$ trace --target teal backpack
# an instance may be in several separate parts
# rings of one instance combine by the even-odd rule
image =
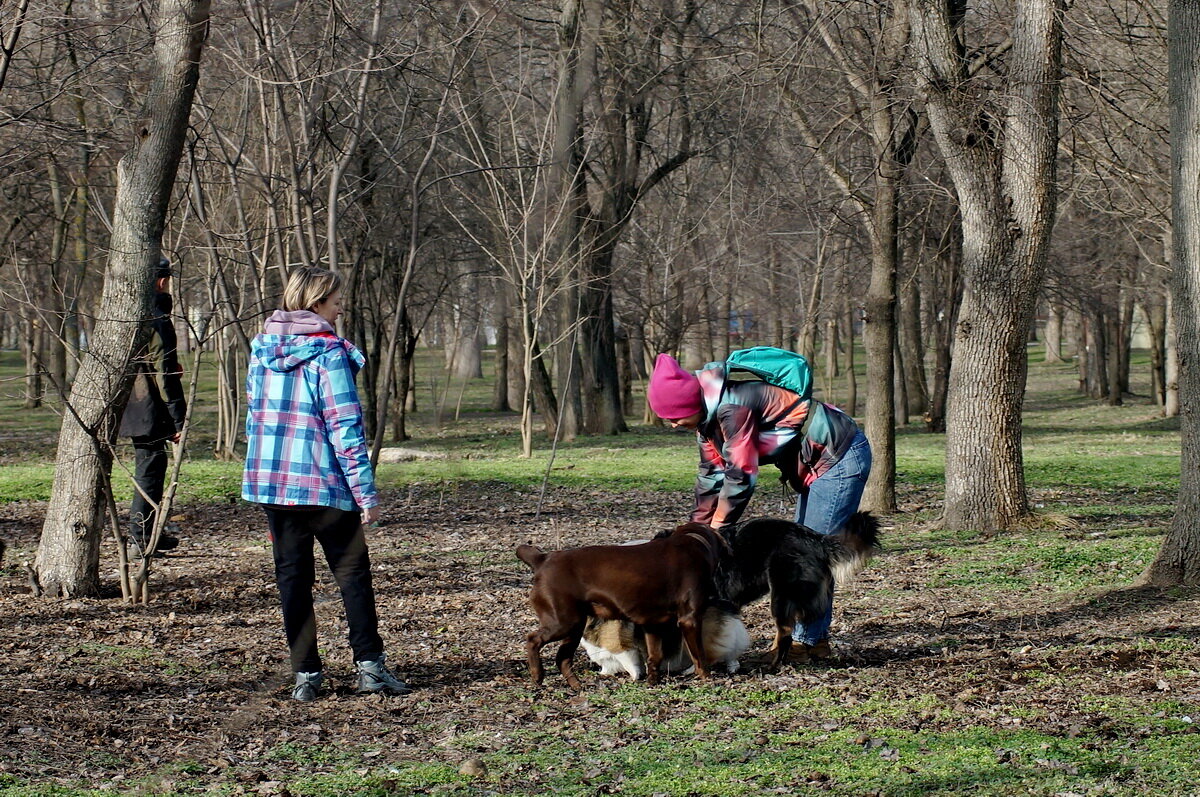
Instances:
[[[806,358],[797,353],[779,348],[766,346],[760,346],[731,352],[725,362],[727,379],[738,381],[738,372],[743,372],[772,385],[786,389],[795,393],[803,400],[811,399],[812,387],[812,373]]]

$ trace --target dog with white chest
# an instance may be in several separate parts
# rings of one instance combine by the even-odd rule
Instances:
[[[639,680],[646,675],[646,647],[643,629],[628,621],[591,618],[585,628],[581,643],[592,662],[599,666],[602,675],[628,674],[633,680]],[[740,668],[739,658],[750,646],[749,635],[735,607],[725,601],[708,605],[705,613],[702,629],[704,655],[709,666],[719,666],[732,675]],[[663,636],[663,659],[659,671],[668,674],[685,675],[694,671],[694,665],[680,634]]]

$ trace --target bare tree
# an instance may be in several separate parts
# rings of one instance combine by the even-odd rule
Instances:
[[[158,261],[168,205],[174,183],[199,72],[200,57],[209,22],[209,0],[162,0],[154,16],[153,80],[133,142],[118,165],[118,182],[109,258],[99,317],[70,395],[59,438],[55,480],[35,564],[41,589],[52,596],[97,594],[100,532],[106,512],[107,481],[111,466],[111,445],[129,387],[129,365],[147,330],[142,321],[150,316],[154,267]]]
[[[1025,385],[1027,336],[1044,271],[1055,206],[1055,157],[1058,140],[1058,98],[1061,63],[1062,6],[1059,0],[1030,0],[1015,5],[1007,70],[991,91],[984,80],[971,79],[971,62],[962,44],[965,1],[912,0],[911,15],[918,74],[932,128],[955,185],[962,215],[964,294],[955,332],[955,356],[951,367],[947,427],[945,523],[950,527],[992,530],[1012,528],[1029,514],[1023,469],[1021,415]],[[1002,41],[974,57],[987,60],[1009,43]]]
[[[1172,525],[1156,558],[1145,575],[1149,583],[1161,586],[1200,583],[1200,370],[1200,190],[1200,65],[1195,58],[1200,49],[1200,3],[1195,0],[1171,0],[1169,7],[1169,101],[1171,109],[1171,131],[1173,307],[1178,338],[1182,460],[1180,488]]]
[[[896,0],[878,9],[877,27],[869,33],[866,25],[852,24],[851,40],[875,36],[855,54],[850,52],[837,28],[838,21],[810,3],[806,21],[813,25],[845,83],[855,94],[850,113],[865,132],[870,149],[872,192],[862,190],[825,146],[807,116],[807,100],[790,85],[785,92],[790,112],[803,138],[829,176],[858,211],[870,243],[872,267],[866,297],[866,323],[864,329],[868,386],[865,431],[871,443],[874,462],[862,503],[864,507],[885,514],[895,512],[894,352],[897,340],[896,321],[900,191],[903,174],[915,151],[916,116],[904,112],[901,70],[909,36],[909,21],[906,0]],[[865,64],[856,63],[856,57],[864,59]]]
[[[17,6],[11,18],[10,27],[7,33],[0,28],[0,89],[2,89],[12,61],[28,11],[30,0],[18,0]]]

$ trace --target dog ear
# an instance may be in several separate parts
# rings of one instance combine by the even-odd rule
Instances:
[[[517,547],[516,552],[517,558],[524,562],[532,569],[536,571],[546,559],[547,555],[539,549],[531,544],[526,543]]]
[[[665,529],[656,533],[652,538],[656,540],[666,538],[670,536],[674,533],[674,529]]]

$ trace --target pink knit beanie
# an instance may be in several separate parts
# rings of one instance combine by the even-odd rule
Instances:
[[[703,402],[700,383],[696,375],[683,369],[675,359],[668,354],[662,353],[657,356],[654,368],[648,386],[647,397],[652,410],[662,419],[675,420],[688,417],[700,411],[703,407]]]

